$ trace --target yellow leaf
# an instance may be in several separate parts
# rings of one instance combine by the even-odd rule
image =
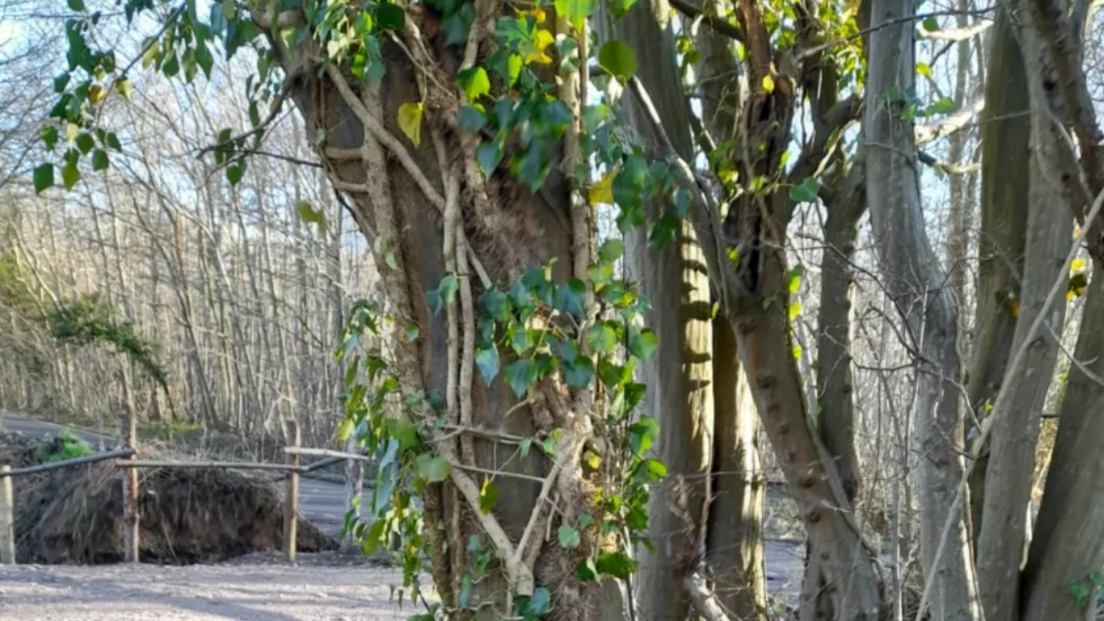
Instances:
[[[1073,301],[1073,300],[1076,296],[1072,290],[1069,290],[1066,297],[1067,304]]]
[[[789,313],[789,318],[792,320],[799,316],[802,310],[802,306],[799,302],[790,303],[788,311]]]
[[[423,112],[423,105],[419,102],[409,102],[401,105],[398,112],[398,122],[401,129],[414,145],[416,147],[420,146],[421,124]]]
[[[533,42],[531,50],[524,54],[523,59],[523,63],[528,64],[536,63],[539,64],[550,64],[553,60],[543,51],[554,42],[554,37],[547,29],[539,29]]]
[[[72,142],[76,139],[80,132],[80,127],[73,123],[68,123],[66,129],[66,137],[68,142]]]
[[[1072,261],[1071,266],[1071,271],[1075,273],[1081,272],[1085,270],[1086,264],[1086,259],[1082,258],[1079,258]]]
[[[763,77],[762,82],[762,86],[763,90],[767,93],[772,93],[775,87],[773,78],[769,75]]]
[[[1073,235],[1074,238],[1080,238],[1082,234],[1082,231],[1080,226],[1076,226]]]
[[[1009,303],[1010,313],[1013,318],[1018,317],[1019,311],[1019,304],[1018,299],[1012,298]]]
[[[917,63],[916,71],[918,75],[924,76],[930,79],[933,77],[932,72],[930,67],[927,63],[923,62]]]
[[[91,85],[88,90],[88,94],[89,100],[93,103],[99,103],[105,98],[106,94],[105,90],[101,86],[97,85]]]
[[[538,7],[530,10],[522,10],[518,11],[518,16],[522,18],[527,15],[532,15],[535,19],[535,23],[539,25],[544,23],[546,19],[546,14],[544,10]]]
[[[613,182],[616,177],[616,172],[611,170],[594,185],[590,189],[588,195],[588,204],[593,207],[600,203],[613,204],[614,200],[612,192],[612,186]]]
[[[795,360],[800,360],[803,353],[803,349],[800,345],[795,345],[792,349],[792,353]]]

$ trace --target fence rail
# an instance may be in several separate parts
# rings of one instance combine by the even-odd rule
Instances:
[[[14,505],[13,482],[15,477],[112,460],[115,467],[124,470],[123,485],[124,501],[124,557],[127,562],[138,562],[139,551],[138,530],[138,468],[243,469],[281,471],[276,480],[285,479],[286,487],[284,526],[284,554],[289,562],[295,562],[299,498],[299,475],[337,463],[350,460],[371,461],[365,456],[324,449],[301,448],[298,425],[293,428],[294,445],[285,449],[287,460],[286,464],[249,462],[158,460],[141,460],[137,458],[137,438],[135,422],[128,412],[120,416],[120,429],[124,448],[61,461],[14,469],[9,465],[0,465],[0,564],[16,564],[16,551],[14,537]],[[305,466],[301,464],[301,456],[323,456],[327,458]]]

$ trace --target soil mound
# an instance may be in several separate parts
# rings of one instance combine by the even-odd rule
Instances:
[[[283,549],[283,506],[280,488],[267,477],[239,471],[220,469],[178,469],[154,468],[139,470],[139,516],[141,561],[177,564],[221,561],[244,554]],[[122,471],[108,461],[15,479],[17,557],[20,563],[113,563],[123,560],[123,520]],[[0,464],[6,461],[16,467],[37,463],[40,448],[37,442],[9,434],[0,434]],[[302,553],[337,549],[336,541],[305,520],[298,521],[297,544]]]

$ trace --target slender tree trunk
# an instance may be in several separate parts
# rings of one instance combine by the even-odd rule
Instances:
[[[643,412],[659,421],[661,430],[656,456],[668,465],[668,478],[651,495],[649,533],[655,553],[641,547],[637,599],[641,616],[652,619],[685,619],[690,613],[691,602],[684,586],[686,577],[696,571],[705,537],[710,464],[713,452],[714,417],[711,303],[705,264],[690,222],[680,221],[674,240],[662,251],[649,244],[650,226],[666,213],[666,199],[652,201],[648,207],[648,225],[632,231],[627,261],[631,261],[642,292],[652,300],[653,310],[647,320],[658,336],[659,350],[644,368],[643,380],[649,387]],[[614,26],[618,36],[634,49],[641,64],[637,76],[651,92],[659,94],[655,105],[682,158],[691,159],[694,145],[689,134],[689,110],[681,89],[671,87],[679,82],[672,34],[658,23],[656,13],[647,2],[639,2]],[[654,140],[649,118],[630,101],[626,103],[626,117],[631,127]]]
[[[903,121],[903,94],[912,92],[915,84],[914,25],[901,19],[915,15],[915,4],[909,0],[873,0],[871,25],[877,29],[869,36],[866,99],[886,104],[865,106],[864,121],[867,173],[867,192],[878,253],[888,288],[908,327],[911,340],[907,345],[923,356],[917,407],[921,450],[926,457],[920,464],[922,553],[925,576],[929,576],[933,618],[952,621],[981,619],[962,503],[955,499],[964,472],[962,427],[957,386],[961,383],[957,336],[956,304],[950,292],[944,288],[946,279],[926,233],[920,196],[916,152],[911,122]],[[944,527],[950,520],[951,529],[944,538]]]

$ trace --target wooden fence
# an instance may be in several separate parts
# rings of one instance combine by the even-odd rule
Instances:
[[[0,564],[16,564],[16,552],[14,529],[14,504],[13,481],[16,477],[110,460],[114,460],[115,467],[126,470],[123,480],[124,514],[124,560],[135,564],[139,559],[139,520],[138,507],[139,489],[138,468],[225,468],[282,471],[286,489],[284,523],[284,552],[287,562],[294,562],[296,558],[300,475],[346,460],[368,460],[365,456],[322,449],[301,448],[300,435],[296,424],[293,439],[294,446],[285,448],[287,464],[249,462],[140,460],[137,456],[137,433],[133,417],[125,416],[120,427],[123,447],[115,450],[67,460],[14,469],[7,465],[0,465]],[[327,458],[306,466],[301,466],[301,458],[305,456],[324,456]]]

